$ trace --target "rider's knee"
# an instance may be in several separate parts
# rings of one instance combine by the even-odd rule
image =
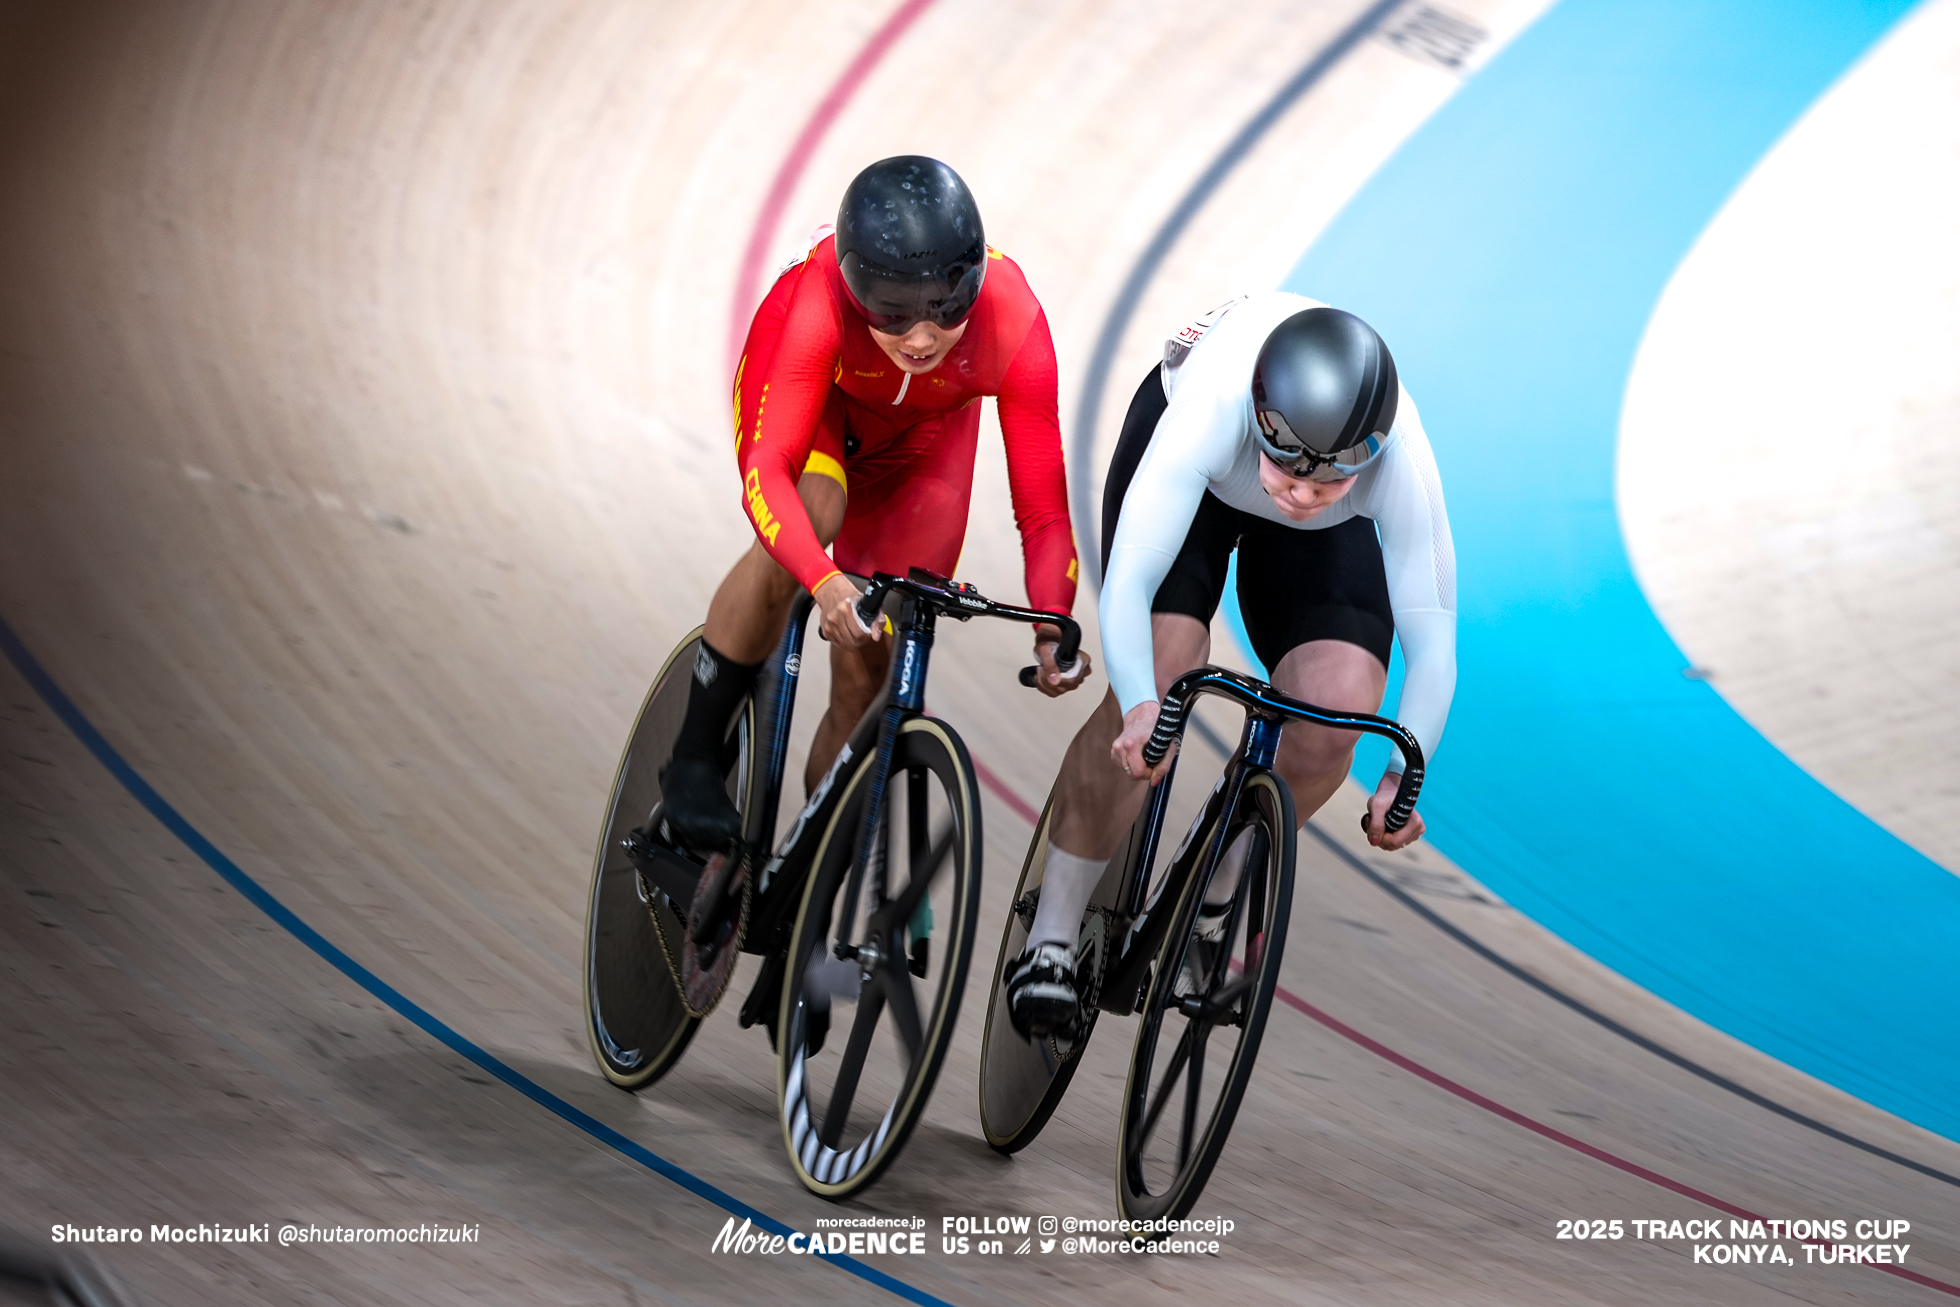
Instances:
[[[829,547],[841,531],[848,503],[845,487],[830,474],[806,471],[799,480],[798,491],[813,530],[822,545]]]
[[[1306,723],[1294,723],[1287,727],[1282,737],[1278,761],[1282,773],[1305,778],[1321,778],[1331,774],[1344,774],[1351,769],[1356,735],[1352,732],[1335,730]]]
[[[833,646],[831,653],[831,695],[833,704],[856,713],[861,712],[884,685],[889,665],[889,644],[878,643],[851,650]]]
[[[751,541],[749,549],[743,556],[736,570],[748,576],[748,593],[758,593],[772,603],[779,603],[788,599],[799,587],[795,577],[772,557],[760,541]]]

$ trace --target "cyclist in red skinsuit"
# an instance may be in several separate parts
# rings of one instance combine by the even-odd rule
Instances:
[[[832,654],[832,700],[810,750],[805,784],[813,787],[883,683],[890,647],[855,618],[856,588],[842,573],[905,572],[915,565],[951,576],[965,536],[982,396],[997,396],[1017,525],[1022,535],[1030,606],[1062,613],[1071,611],[1078,571],[1068,512],[1057,413],[1055,355],[1044,312],[1015,263],[984,245],[972,198],[951,168],[932,160],[906,156],[871,165],[845,194],[853,244],[839,260],[839,238],[825,237],[778,278],[753,319],[734,385],[735,437],[745,506],[758,541],[722,582],[710,609],[683,727],[662,781],[667,824],[676,841],[705,850],[734,838],[739,823],[722,787],[719,753],[726,726],[777,639],[798,588],[815,596]],[[1056,627],[1037,627],[1038,688],[1052,696],[1074,689],[1089,671],[1086,655],[1065,671],[1055,665]]]
[[[1030,606],[1059,613],[1071,612],[1078,570],[1068,511],[1057,415],[1057,366],[1045,315],[1015,263],[989,248],[987,277],[961,340],[934,371],[917,377],[900,370],[869,334],[839,275],[831,236],[777,280],[753,319],[735,382],[737,456],[752,524],[769,555],[812,594],[832,575],[904,571],[915,564],[951,576],[964,540],[982,396],[997,396],[1016,520],[1022,535]],[[806,471],[830,477],[847,491],[848,509],[830,555],[826,555],[795,490]]]

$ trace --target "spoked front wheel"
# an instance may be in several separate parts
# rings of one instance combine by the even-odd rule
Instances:
[[[905,721],[895,743],[872,860],[853,892],[853,865],[868,808],[873,766],[857,767],[822,839],[794,928],[778,1026],[779,1091],[785,1142],[798,1178],[814,1193],[838,1201],[865,1189],[895,1158],[922,1114],[951,1038],[968,968],[977,913],[981,850],[977,785],[967,752],[949,727],[928,717]]]
[[[1249,776],[1226,827],[1223,852],[1212,876],[1191,876],[1157,957],[1140,1020],[1119,1126],[1117,1192],[1119,1213],[1129,1220],[1179,1219],[1191,1212],[1224,1146],[1253,1067],[1277,978],[1289,916],[1295,857],[1295,816],[1286,784],[1268,772]],[[1216,904],[1205,906],[1207,884],[1216,887]]]
[[[585,1003],[588,1035],[599,1066],[611,1083],[632,1091],[645,1087],[677,1063],[700,1022],[687,1012],[651,914],[662,913],[668,940],[681,940],[686,934],[685,911],[639,874],[621,842],[635,829],[648,825],[662,801],[658,773],[671,754],[685,711],[701,634],[698,628],[673,651],[650,687],[621,757],[600,834],[588,904],[585,944]],[[746,780],[753,706],[747,701],[729,726],[730,793],[740,807]]]

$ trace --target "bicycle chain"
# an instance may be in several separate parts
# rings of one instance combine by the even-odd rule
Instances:
[[[736,873],[742,899],[732,933],[724,937],[713,966],[705,970],[699,966],[698,949],[683,922],[673,921],[681,930],[682,943],[678,951],[669,937],[660,904],[672,904],[664,893],[652,891],[640,873],[640,890],[667,966],[685,1011],[692,1019],[706,1018],[717,1006],[732,979],[746,933],[753,896],[753,883],[745,864]],[[704,868],[704,882],[712,872]],[[727,932],[729,925],[725,921],[720,931]]]

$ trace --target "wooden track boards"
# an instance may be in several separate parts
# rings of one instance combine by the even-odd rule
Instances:
[[[643,684],[744,540],[725,453],[723,316],[732,269],[786,138],[886,11],[857,4],[818,24],[792,5],[207,5],[47,6],[12,23],[0,249],[0,612],[109,741],[206,837],[332,942],[520,1074],[799,1229],[839,1212],[794,1189],[779,1153],[767,1044],[720,1014],[658,1090],[630,1099],[600,1081],[578,1028],[579,914],[605,780]],[[564,1124],[411,1028],[236,896],[136,805],[14,674],[0,670],[5,1049],[0,1054],[0,1223],[261,1221],[480,1224],[479,1246],[380,1253],[128,1247],[104,1258],[154,1301],[774,1301],[876,1292],[830,1268],[709,1258],[723,1214]],[[1203,1206],[1241,1221],[1222,1260],[887,1258],[883,1268],[953,1302],[1179,1300],[1379,1302],[1921,1301],[1929,1291],[1862,1271],[1733,1272],[1689,1265],[1679,1247],[1555,1243],[1557,1217],[1713,1214],[1444,1093],[1289,1010],[1277,1010],[1239,1127]],[[787,246],[867,154],[922,148],[957,158],[987,203],[990,234],[1026,265],[1075,367],[1120,275],[1192,172],[1359,5],[982,9],[948,2],[921,19],[818,150],[774,245]],[[1439,1074],[1622,1157],[1766,1215],[1908,1216],[1919,1268],[1960,1280],[1951,1190],[1766,1115],[1598,1030],[1437,935],[1334,858],[1308,852],[1283,984]],[[972,994],[959,1040],[908,1156],[860,1208],[903,1215],[1107,1214],[1124,1023],[1107,1023],[1074,1093],[1038,1147],[1007,1163],[980,1144],[971,1106],[980,1025]],[[1456,874],[1425,853],[1430,901],[1527,967],[1773,1097],[1953,1173],[1960,1152],[1743,1050],[1619,982],[1501,907],[1464,902]],[[1393,142],[1411,114],[1366,98],[1448,94],[1445,74],[1368,43],[1193,231],[1193,248],[1239,250],[1259,184],[1357,173],[1331,141]],[[971,627],[942,638],[932,704],[1025,799],[1036,800],[1087,703],[1047,706],[1013,687],[1019,634]],[[1150,331],[1237,287],[1242,269],[1193,252],[1151,296],[1121,366],[1148,358]],[[985,587],[1015,594],[1019,568],[997,468],[986,468],[965,570]],[[1025,827],[992,802],[985,921],[999,921]]]

